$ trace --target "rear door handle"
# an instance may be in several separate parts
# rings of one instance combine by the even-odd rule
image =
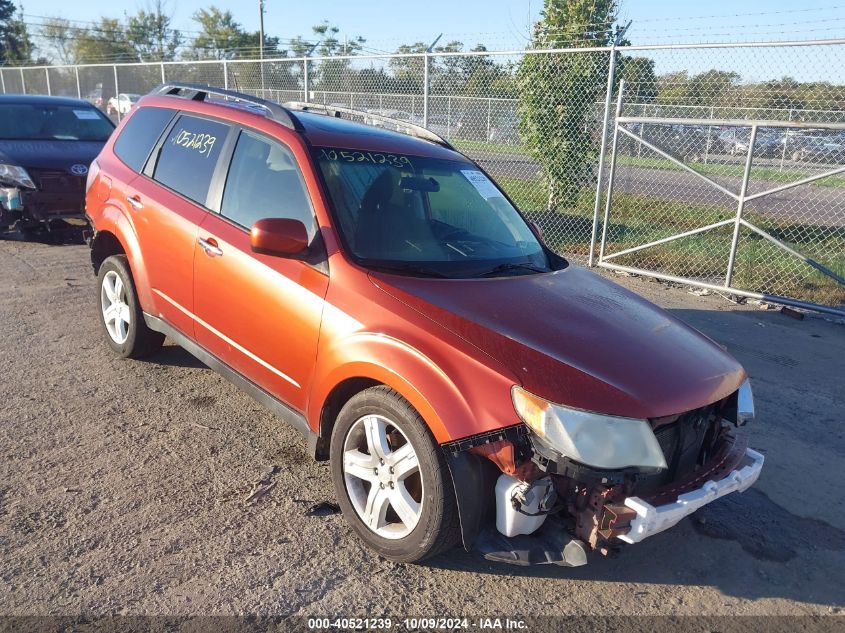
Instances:
[[[218,246],[216,241],[212,238],[204,239],[199,237],[198,243],[203,249],[208,256],[223,256],[223,251]]]
[[[136,196],[127,197],[128,203],[136,210],[141,210],[144,206],[137,194]]]

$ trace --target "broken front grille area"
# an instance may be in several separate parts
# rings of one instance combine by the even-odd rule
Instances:
[[[652,421],[654,432],[666,460],[667,468],[661,472],[650,475],[644,475],[638,478],[637,487],[638,491],[652,489],[686,477],[708,462],[718,448],[723,435],[721,417],[717,413],[717,405],[708,405],[682,414],[671,420]]]
[[[75,176],[65,171],[55,170],[36,169],[30,168],[28,171],[36,187],[36,189],[45,193],[84,193],[86,176]]]

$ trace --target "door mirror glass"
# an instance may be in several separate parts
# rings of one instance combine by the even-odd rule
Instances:
[[[252,250],[257,253],[283,257],[292,257],[303,254],[308,249],[308,234],[304,223],[300,220],[287,218],[267,218],[256,221],[253,225],[250,234],[250,242]]]

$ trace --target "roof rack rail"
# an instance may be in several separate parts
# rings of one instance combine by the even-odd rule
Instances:
[[[245,105],[260,108],[265,112],[267,117],[291,129],[300,130],[301,126],[294,116],[285,108],[277,103],[243,93],[212,87],[207,85],[178,82],[168,82],[153,89],[149,94],[159,96],[173,96],[198,101],[206,101],[209,96],[221,97],[226,100],[244,103]]]
[[[395,127],[395,131],[426,140],[450,149],[455,149],[448,141],[426,128],[406,121],[355,109],[325,105],[317,103],[292,101],[284,103],[284,108],[308,112],[312,111],[339,118],[343,114],[360,117],[373,121],[391,124]]]

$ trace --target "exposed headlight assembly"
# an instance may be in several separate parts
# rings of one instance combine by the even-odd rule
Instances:
[[[551,403],[517,386],[512,387],[513,403],[517,413],[524,423],[549,447],[574,461],[597,468],[616,469],[630,467],[667,468],[665,457],[653,432],[646,420],[617,417],[574,409]]]
[[[13,185],[18,186],[35,189],[35,185],[30,176],[24,168],[20,166],[0,163],[0,181]]]
[[[737,425],[741,426],[754,419],[755,415],[755,409],[753,395],[750,382],[747,378],[740,387],[737,393]]]

